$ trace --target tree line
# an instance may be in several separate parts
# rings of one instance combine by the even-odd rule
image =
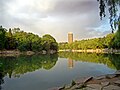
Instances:
[[[75,41],[72,43],[66,43],[68,42],[63,43],[59,43],[59,50],[69,49],[73,50],[72,49],[76,50],[80,50],[95,49],[106,49],[104,48],[112,49],[110,48],[116,49],[120,49],[120,26],[118,30],[116,33],[113,33],[109,34],[104,37],[100,38],[96,38],[83,40]]]
[[[28,51],[40,51],[44,50],[48,52],[48,51],[52,50],[56,50],[57,52],[58,47],[58,43],[56,41],[51,35],[47,34],[46,34],[41,37],[32,33],[25,32],[21,30],[19,29],[21,28],[15,28],[11,29],[11,28],[8,30],[4,28],[1,25],[0,28],[0,50],[13,50]]]

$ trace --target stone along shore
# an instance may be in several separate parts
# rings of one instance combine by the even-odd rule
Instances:
[[[90,77],[79,79],[81,80],[72,81],[70,85],[65,85],[61,87],[54,88],[51,90],[120,90],[120,69],[118,72],[117,70],[114,74],[110,74],[94,77]]]
[[[0,51],[0,56],[15,56],[24,55],[28,55],[41,54],[49,54],[47,53],[52,54],[54,54],[58,52],[55,50],[51,50],[48,52],[44,50],[38,52],[30,51],[24,51],[22,52],[18,50],[2,50],[4,51]]]
[[[59,52],[74,52],[87,53],[120,53],[120,50],[114,49],[93,49],[81,50],[73,50],[67,49],[65,50],[59,50]]]

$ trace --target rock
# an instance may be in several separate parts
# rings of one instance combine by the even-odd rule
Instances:
[[[120,85],[120,80],[118,80],[113,83]]]
[[[65,86],[61,87],[57,90],[64,90],[65,88]]]
[[[99,80],[104,79],[107,77],[105,76],[100,76],[95,78],[95,79]]]
[[[111,83],[109,82],[101,82],[101,85],[104,87],[109,85]]]
[[[56,50],[50,50],[50,54],[53,54],[57,52]]]
[[[120,75],[120,70],[119,70],[115,72],[116,75]]]
[[[66,88],[64,89],[69,89],[73,86],[70,85],[68,85],[64,87]]]
[[[97,90],[101,90],[102,88],[102,86],[98,84],[89,84],[86,86]]]
[[[42,50],[42,54],[46,54],[48,53],[44,50]]]
[[[32,55],[36,53],[32,51],[31,51],[27,51],[26,54],[28,55]]]
[[[89,88],[91,87],[86,87],[81,90],[95,90],[97,89]]]
[[[78,85],[77,85],[76,89],[81,89],[87,86],[84,84],[80,84]]]
[[[81,78],[75,81],[77,82],[75,83],[79,84],[84,82],[85,80],[85,78]]]
[[[91,77],[89,77],[85,79],[84,79],[83,83],[85,83],[91,80],[92,79],[94,78],[90,76]]]
[[[87,87],[83,84],[78,84],[80,85],[74,85],[74,86],[69,89],[71,90],[80,89],[84,89],[82,88]]]
[[[117,76],[114,74],[109,74],[105,76],[107,77],[106,78],[112,79],[113,78]]]
[[[73,80],[72,79],[71,86],[73,86],[77,83]]]
[[[77,87],[77,85],[75,85],[73,86],[68,90],[75,90]]]
[[[120,87],[119,86],[111,85],[110,85],[105,87],[104,86],[103,90],[120,90]]]
[[[53,87],[55,88],[51,88],[48,90],[59,90],[59,88],[57,87]]]

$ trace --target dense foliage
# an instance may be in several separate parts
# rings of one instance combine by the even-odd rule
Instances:
[[[77,41],[74,42],[69,44],[70,43],[65,42],[67,43],[59,43],[59,50],[69,49],[73,50],[71,49],[76,50],[80,50],[95,49],[106,49],[104,48],[112,49],[110,48],[116,49],[120,49],[120,28],[115,34],[113,33],[109,34],[106,36],[102,38],[96,38],[83,40]]]
[[[60,51],[62,48],[62,50],[65,49],[70,49],[79,50],[77,49],[81,50],[92,49],[99,49],[108,48],[112,47],[110,46],[112,42],[111,42],[114,38],[114,34],[109,34],[105,37],[101,38],[96,38],[84,40],[76,41],[70,44],[66,43],[59,43],[59,47]]]
[[[120,27],[120,10],[119,12],[120,6],[120,0],[96,0],[99,2],[100,14],[101,20],[103,16],[104,17],[109,14],[106,13],[107,10],[109,12],[110,26],[111,24],[112,31],[112,33],[115,27],[116,29],[116,26]]]
[[[6,33],[6,29],[4,27],[3,29],[1,25],[0,27],[0,49],[4,49],[5,47],[5,43],[6,39],[5,35]]]
[[[120,0],[96,0],[99,2],[100,14],[101,19],[107,15],[109,14],[105,12],[108,11],[109,13],[110,24],[112,29],[112,33],[113,32],[115,28],[116,29],[118,30],[116,34],[115,35],[114,39],[111,41],[111,45],[109,45],[113,48],[120,48]]]
[[[120,49],[120,26],[117,28],[119,28],[117,32],[116,32],[113,40],[112,41],[112,46],[111,44],[112,48],[115,48]]]
[[[39,36],[32,33],[28,33],[20,30],[19,28],[9,29],[8,31],[5,29],[1,27],[0,28],[0,50],[6,49],[7,50],[12,50],[17,49],[21,51],[38,51],[47,50],[45,51],[53,50],[57,50],[58,46],[57,42],[56,41],[51,35],[47,34],[42,37],[39,37]]]

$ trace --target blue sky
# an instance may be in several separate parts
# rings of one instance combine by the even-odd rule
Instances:
[[[55,37],[58,42],[62,42],[67,41],[67,33],[69,32],[73,32],[74,36],[74,40],[89,38],[99,37],[104,36],[109,33],[111,32],[109,22],[108,17],[104,18],[101,22],[99,15],[99,8],[97,0],[0,0],[0,25],[4,26],[2,27],[11,28],[18,27],[25,31],[30,32],[32,32],[41,36],[45,34],[50,34],[54,37]]]

